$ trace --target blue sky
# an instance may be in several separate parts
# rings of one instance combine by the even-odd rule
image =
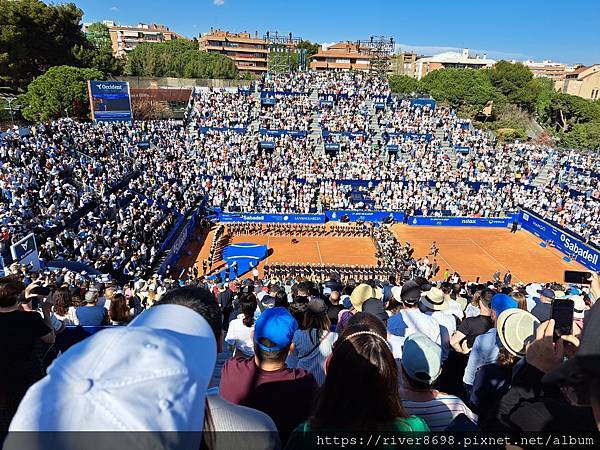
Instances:
[[[600,64],[600,8],[597,0],[581,0],[577,2],[552,0],[456,0],[452,1],[438,0],[299,0],[120,0],[72,0],[85,12],[84,21],[111,20],[122,24],[161,23],[190,38],[208,30],[213,26],[232,31],[258,31],[261,36],[267,30],[286,32],[320,43],[328,43],[343,40],[367,39],[372,35],[392,36],[403,48],[411,48],[421,53],[432,54],[455,48],[468,48],[496,59],[548,59],[568,63]]]

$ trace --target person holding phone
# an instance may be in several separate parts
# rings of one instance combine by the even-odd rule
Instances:
[[[31,305],[27,305],[36,293],[32,291],[36,288],[26,291],[25,284],[15,275],[0,278],[0,365],[2,369],[0,373],[0,432],[7,430],[10,420],[16,411],[18,405],[28,388],[42,376],[41,369],[41,361],[36,361],[34,349],[36,341],[40,340],[47,344],[53,344],[55,340],[55,334],[50,321],[50,311],[51,305],[45,301],[41,303],[43,317],[36,312],[31,310]],[[33,367],[40,368],[34,372]]]
[[[538,291],[540,302],[532,309],[531,313],[541,322],[545,322],[551,319],[552,313],[552,302],[555,297],[554,291],[548,288],[545,288]]]

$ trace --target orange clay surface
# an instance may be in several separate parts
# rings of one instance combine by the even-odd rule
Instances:
[[[436,259],[440,267],[437,279],[443,277],[445,269],[460,273],[463,280],[473,281],[477,277],[488,281],[497,269],[504,274],[509,268],[513,275],[513,282],[544,282],[555,281],[562,282],[564,270],[586,270],[576,262],[564,262],[562,253],[555,249],[539,246],[540,239],[524,230],[512,235],[508,229],[500,228],[417,226],[396,224],[391,227],[401,243],[410,242],[418,259],[428,254],[432,242],[436,241],[440,250]],[[291,236],[237,235],[224,245],[245,242],[266,245],[269,249],[268,262],[299,263],[315,263],[349,265],[376,265],[375,248],[369,237],[296,237],[300,242],[293,245]],[[213,231],[202,235],[188,246],[189,255],[185,255],[179,260],[178,268],[184,268],[196,263],[202,273],[202,260],[208,257]],[[213,270],[222,265],[222,261],[215,261]],[[263,260],[259,266],[262,275]]]

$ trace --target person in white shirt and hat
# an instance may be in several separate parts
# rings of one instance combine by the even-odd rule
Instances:
[[[83,432],[81,440],[66,440],[41,439],[34,433],[12,433],[20,431],[38,432],[95,431],[196,432],[188,434],[186,439],[197,440],[195,448],[199,448],[204,422],[204,411],[206,392],[216,360],[217,345],[213,330],[202,316],[183,306],[175,305],[161,305],[146,311],[125,327],[115,327],[96,334],[72,347],[52,364],[48,370],[48,375],[30,388],[21,403],[11,423],[5,449],[25,448],[23,444],[29,439],[35,439],[36,448],[66,448],[93,446]],[[156,434],[118,434],[119,447],[143,448],[161,438]],[[162,442],[163,448],[176,448],[182,443],[167,439]],[[102,439],[111,439],[109,434]]]

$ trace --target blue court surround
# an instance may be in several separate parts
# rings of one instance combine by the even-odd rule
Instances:
[[[266,258],[268,254],[268,246],[251,243],[237,243],[226,246],[223,250],[222,259],[228,264],[228,269],[224,269],[218,273],[224,281],[227,277],[230,281],[236,278],[233,269],[231,268],[233,261],[237,262],[238,272],[238,277],[248,272],[260,262]],[[227,276],[227,271],[229,271],[228,277]]]

